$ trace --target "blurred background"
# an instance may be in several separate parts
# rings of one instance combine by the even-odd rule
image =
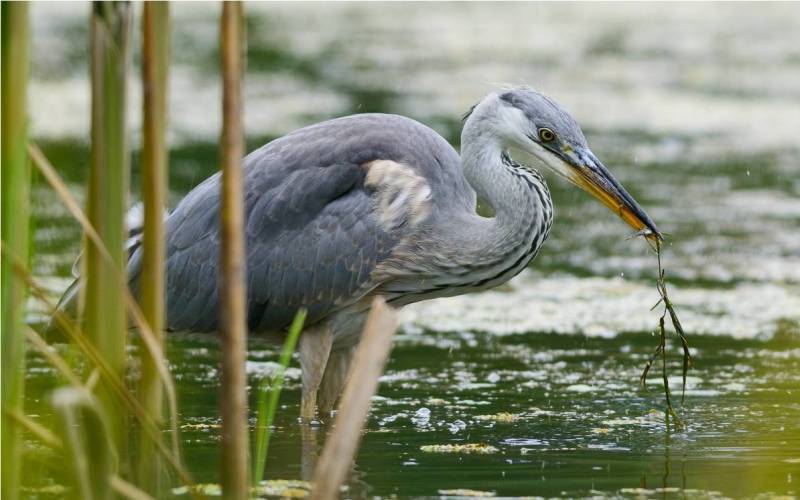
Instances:
[[[800,142],[800,4],[408,3],[247,3],[246,131],[249,151],[292,130],[325,119],[360,112],[399,113],[428,124],[458,148],[462,114],[488,92],[504,84],[527,84],[554,97],[575,115],[593,149],[669,236],[664,261],[674,299],[696,359],[682,411],[690,425],[684,432],[664,435],[662,390],[638,391],[638,375],[658,339],[650,335],[657,323],[654,254],[602,205],[546,173],[555,200],[556,218],[550,238],[531,267],[500,290],[418,304],[404,310],[402,331],[373,411],[349,495],[433,495],[462,487],[505,495],[655,494],[656,487],[730,496],[800,492]],[[89,163],[88,3],[33,3],[30,100],[32,135],[81,200]],[[174,3],[169,127],[171,205],[216,169],[220,116],[217,3]],[[217,435],[198,424],[215,423],[218,351],[215,337],[180,334],[169,341],[170,357],[179,385],[190,467],[199,478],[216,478]],[[33,189],[36,223],[34,272],[57,296],[68,285],[72,263],[80,248],[80,228],[42,181]],[[296,371],[291,379],[267,466],[273,477],[299,477],[300,461],[296,416],[300,392]],[[479,441],[498,447],[500,454],[477,457],[438,456],[421,452],[420,445]],[[138,66],[140,39],[138,6],[129,117],[135,150],[139,146],[142,98]],[[256,380],[275,371],[276,348],[253,338],[247,372]],[[28,383],[43,390],[56,378],[41,361]],[[670,348],[673,390],[679,386],[678,344]],[[137,156],[135,152],[131,204],[138,199]],[[34,388],[26,405],[44,408]]]

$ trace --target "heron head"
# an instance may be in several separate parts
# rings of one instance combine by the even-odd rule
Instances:
[[[641,207],[596,156],[592,153],[578,124],[566,110],[547,96],[529,89],[515,89],[498,92],[497,100],[503,120],[499,120],[506,145],[512,152],[512,157],[521,151],[524,160],[545,166],[598,199],[628,224],[648,237],[662,239],[662,235],[652,220]]]

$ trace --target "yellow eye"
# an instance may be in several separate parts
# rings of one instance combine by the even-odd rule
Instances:
[[[550,142],[554,140],[555,138],[555,134],[551,129],[547,128],[540,128],[539,131],[539,138],[544,142]]]

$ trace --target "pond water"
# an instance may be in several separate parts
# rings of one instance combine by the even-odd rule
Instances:
[[[411,4],[248,4],[248,61],[246,125],[249,149],[300,126],[330,117],[364,111],[399,112],[429,124],[457,145],[461,114],[496,82],[528,83],[546,91],[573,111],[596,152],[670,237],[664,258],[672,296],[686,329],[695,361],[680,412],[687,428],[667,433],[659,370],[652,373],[648,392],[638,388],[639,374],[656,343],[655,255],[600,204],[549,176],[557,217],[550,237],[531,268],[495,291],[416,304],[402,312],[402,326],[372,410],[346,496],[457,496],[471,490],[504,496],[743,497],[800,494],[800,155],[800,58],[797,53],[800,13],[798,5],[731,5],[439,4],[423,7]],[[86,79],[87,4],[33,4],[32,133],[80,199],[88,165],[88,85]],[[216,75],[216,7],[205,5],[175,5],[171,114],[171,204],[216,169],[219,87]],[[202,483],[218,481],[218,342],[214,336],[182,334],[168,339],[169,360],[177,380],[187,466]],[[80,230],[48,187],[35,187],[36,275],[56,297],[68,284],[71,264],[80,247]],[[282,400],[266,470],[267,478],[298,479],[304,476],[299,415],[299,380],[295,360]],[[30,355],[27,413],[48,421],[48,392],[58,379],[40,358]],[[30,487],[59,482],[59,462],[33,443],[24,472]],[[278,348],[253,337],[248,359],[251,388],[274,371]],[[434,453],[423,446],[483,443],[495,451],[488,454]],[[680,345],[670,340],[668,369],[673,390],[680,393]],[[140,88],[132,80],[131,121],[136,144]],[[31,321],[43,320],[42,307],[31,303]],[[138,171],[134,156],[133,199],[137,199]],[[326,428],[314,431],[321,443]]]

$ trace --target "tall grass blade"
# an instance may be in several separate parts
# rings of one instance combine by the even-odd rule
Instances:
[[[93,2],[91,18],[91,72],[92,94],[91,142],[89,187],[87,195],[87,216],[103,242],[111,258],[111,263],[104,259],[97,247],[86,242],[83,263],[85,270],[84,323],[85,332],[115,373],[122,378],[126,364],[127,321],[123,293],[113,276],[126,268],[124,246],[126,237],[125,218],[130,170],[130,158],[126,120],[127,80],[130,64],[131,8],[128,2]],[[98,389],[99,403],[109,421],[111,437],[114,449],[125,452],[128,421],[121,402],[106,383],[101,383]]]
[[[27,340],[62,376],[70,384],[76,387],[81,387],[84,385],[69,365],[69,363],[65,360],[54,350],[47,343],[36,331],[27,326],[25,330]]]
[[[93,374],[98,372],[103,379],[115,392],[117,396],[145,430],[149,439],[158,444],[158,450],[174,469],[185,485],[192,485],[192,480],[180,460],[180,456],[172,452],[159,440],[155,439],[156,435],[160,432],[134,396],[105,360],[100,352],[87,337],[64,312],[60,311],[50,299],[47,291],[34,280],[18,259],[13,259],[14,272],[28,287],[32,296],[40,302],[53,317],[66,336],[97,369]],[[0,241],[0,249],[5,257],[9,257],[5,250],[5,246]],[[94,385],[87,381],[86,387]]]
[[[269,443],[271,435],[271,428],[277,408],[283,384],[285,372],[290,362],[305,321],[307,312],[305,309],[301,309],[296,315],[290,327],[279,358],[279,368],[271,381],[266,378],[261,383],[258,391],[259,395],[256,432],[256,445],[252,478],[255,487],[263,478]]]
[[[220,48],[223,85],[223,119],[220,156],[222,172],[221,215],[222,257],[220,283],[220,308],[222,347],[222,385],[221,390],[222,430],[221,483],[224,497],[232,499],[243,499],[249,496],[247,401],[245,364],[246,358],[246,295],[241,162],[244,147],[241,90],[241,80],[243,65],[243,10],[241,2],[224,2],[222,7]]]
[[[2,2],[0,17],[2,21],[2,78],[0,86],[2,117],[0,163],[2,167],[2,239],[8,247],[8,251],[27,265],[29,255],[30,193],[31,169],[26,149],[27,135],[26,97],[27,93],[29,36],[28,7],[26,2]],[[4,253],[0,273],[2,296],[2,408],[6,410],[21,410],[23,403],[25,363],[24,325],[25,285],[13,274],[11,262]],[[2,498],[12,500],[18,497],[20,485],[21,443],[18,426],[8,419],[4,410],[2,420]]]
[[[118,496],[130,500],[151,500],[154,498],[134,485],[126,481],[117,475],[115,475],[110,478],[111,487]]]
[[[82,388],[67,387],[54,390],[52,401],[58,423],[58,433],[64,445],[65,461],[69,471],[68,477],[74,482],[72,496],[77,499],[92,500],[110,499],[112,495],[111,477],[116,474],[118,460],[109,429],[108,416],[103,413],[102,408],[90,392]]]
[[[165,247],[163,210],[166,204],[168,160],[166,144],[167,96],[170,37],[169,4],[165,2],[146,2],[143,6],[143,17],[142,21],[143,41],[142,59],[144,99],[142,169],[142,197],[144,202],[143,261],[141,293],[140,302],[143,314],[153,333],[153,339],[163,353],[163,334],[165,311]],[[163,387],[158,368],[159,360],[148,354],[146,346],[141,345],[141,375],[138,394],[143,408],[153,419],[160,428],[163,424]],[[163,478],[162,463],[154,453],[156,445],[148,439],[140,439],[138,454],[138,483],[147,492],[157,495],[162,491],[166,483]]]
[[[64,443],[55,433],[21,413],[17,411],[8,412],[8,417],[16,422],[17,425],[29,432],[44,445],[59,451],[64,451]],[[111,488],[120,496],[132,500],[150,500],[152,497],[116,475],[112,475],[110,479]]]
[[[41,442],[47,446],[56,449],[62,449],[63,443],[59,437],[49,429],[43,426],[18,410],[12,409],[8,410],[4,409],[3,413],[11,420],[22,429],[27,431],[37,438]]]
[[[138,305],[127,286],[127,274],[120,269],[114,275],[116,286],[123,291],[128,310],[134,324],[138,329],[150,357],[157,360],[157,367],[166,393],[170,416],[170,428],[173,452],[180,460],[179,433],[178,429],[177,398],[174,385],[161,349],[158,344]],[[34,165],[57,194],[73,217],[82,227],[85,238],[93,244],[101,257],[110,263],[112,259],[101,238],[80,208],[64,182],[36,145],[30,144],[28,150]],[[55,318],[61,325],[68,324],[63,313],[53,308],[49,308]]]
[[[355,354],[352,368],[334,423],[334,429],[326,442],[314,474],[314,486],[310,495],[310,499],[325,500],[338,498],[340,489],[350,469],[361,439],[361,433],[369,411],[371,399],[378,387],[378,379],[382,374],[391,349],[393,335],[397,327],[397,316],[395,311],[388,306],[382,297],[378,296],[373,299],[370,312]]]

